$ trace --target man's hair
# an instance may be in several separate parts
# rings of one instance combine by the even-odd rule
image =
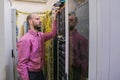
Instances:
[[[75,12],[71,12],[70,11],[69,16],[75,16],[76,22],[79,20],[77,18]]]
[[[26,21],[29,27],[29,20],[32,19],[32,14],[38,14],[35,12],[30,13],[27,17],[26,20]]]
[[[28,15],[26,19],[27,23],[28,27],[29,25],[29,21],[31,18],[32,13]]]
[[[73,15],[76,16],[76,15],[74,11],[71,11],[69,14],[69,16]]]

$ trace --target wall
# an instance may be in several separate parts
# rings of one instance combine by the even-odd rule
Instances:
[[[1,9],[0,18],[1,16],[0,24],[1,28],[0,26],[0,45],[1,43],[0,48],[0,65],[1,63],[0,68],[0,76],[1,74],[0,79],[1,80],[13,80],[13,76],[12,71],[13,73],[12,68],[12,59],[11,55],[12,45],[12,36],[11,31],[12,33],[11,28],[11,12],[9,2],[6,0],[1,0],[0,5]]]
[[[120,53],[119,55],[120,51],[119,47],[120,43],[120,36],[119,38],[120,30],[119,32],[120,28],[119,20],[120,16],[120,10],[117,9],[120,5],[119,6],[120,1],[118,0],[89,0],[90,6],[89,4],[90,10],[90,46],[89,50],[90,54],[89,57],[90,61],[89,66],[89,80],[119,80],[120,78],[119,73],[120,75],[120,68],[119,70],[120,65],[119,60],[120,62],[120,57],[119,59]]]
[[[9,2],[6,0],[5,5],[5,7],[4,11],[5,9],[4,17],[5,21],[4,19],[5,26],[4,24],[5,33],[5,37],[4,35],[5,39],[5,46],[6,60],[6,80],[14,80],[13,77],[14,79],[13,74],[13,64],[12,51],[13,47],[12,49],[12,27],[11,14],[11,9],[9,5],[7,3]]]
[[[4,4],[5,4],[4,9],[4,13],[5,11],[4,16],[4,27],[5,33],[4,31],[5,35],[4,34],[5,41],[4,39],[5,43],[5,48],[6,60],[5,64],[6,62],[6,67],[5,65],[6,69],[6,80],[13,80],[13,73],[12,75],[13,71],[13,63],[12,59],[13,61],[12,54],[12,48],[13,50],[12,45],[12,25],[11,16],[12,18],[11,13],[11,8],[9,3],[8,0],[3,0],[5,1]]]
[[[110,10],[111,8],[110,12],[111,18],[110,19],[111,29],[110,34],[111,32],[110,41],[111,46],[110,49],[110,53],[111,51],[110,56],[110,69],[109,73],[110,71],[109,75],[110,79],[108,80],[120,80],[120,48],[119,50],[120,42],[120,36],[119,38],[120,30],[120,21],[119,23],[120,19],[119,21],[120,17],[120,9],[116,9],[119,7],[120,7],[119,2],[120,4],[120,1],[118,0],[110,0]]]
[[[4,15],[3,17],[4,13],[4,0],[1,0],[0,3],[0,8],[1,6],[0,11],[1,11],[0,14],[0,65],[1,63],[0,68],[0,76],[1,74],[0,80],[5,80],[5,76],[6,78],[5,73],[5,54],[4,41],[4,23],[3,25],[4,21]]]

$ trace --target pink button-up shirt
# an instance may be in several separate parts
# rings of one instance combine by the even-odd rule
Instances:
[[[17,44],[18,54],[18,62],[17,69],[20,75],[21,80],[29,80],[28,71],[31,71],[36,72],[42,70],[44,63],[44,58],[45,54],[44,47],[44,43],[45,41],[50,39],[54,37],[55,37],[57,30],[56,28],[57,24],[55,20],[53,23],[53,28],[51,32],[50,33],[46,33],[40,32],[36,33],[31,30],[27,31],[29,32],[27,33],[19,40]]]

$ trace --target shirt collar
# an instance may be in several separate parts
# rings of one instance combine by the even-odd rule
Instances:
[[[75,29],[71,31],[70,35],[72,36],[76,34],[77,33],[77,29]]]
[[[33,31],[34,30],[29,30],[28,32],[33,35],[36,36],[38,36],[38,33]]]

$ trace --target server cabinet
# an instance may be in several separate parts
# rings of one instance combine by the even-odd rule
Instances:
[[[54,51],[54,80],[66,80],[66,77],[67,75],[65,71],[65,63],[66,49],[65,51],[66,44],[65,46],[66,41],[65,28],[66,30],[65,25],[65,3],[61,1],[61,2],[56,3],[56,5],[54,6],[60,7],[60,11],[58,16],[57,19],[58,24],[57,27],[58,27],[57,30],[57,35],[55,39],[54,40],[54,48],[55,46]]]

